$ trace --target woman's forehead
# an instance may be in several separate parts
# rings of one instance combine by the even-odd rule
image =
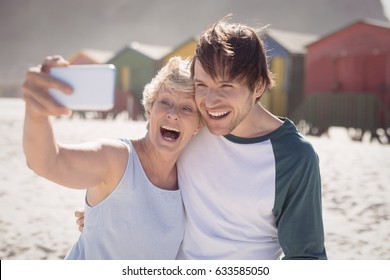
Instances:
[[[179,99],[194,99],[194,93],[185,92],[181,91],[177,91],[169,90],[165,88],[161,88],[157,94],[158,97],[170,97]]]

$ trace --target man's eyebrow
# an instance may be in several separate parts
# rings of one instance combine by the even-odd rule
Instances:
[[[221,84],[231,84],[235,82],[231,80],[230,80],[214,80],[216,83]],[[195,78],[194,77],[193,82],[197,82],[204,83],[204,81],[198,78]]]

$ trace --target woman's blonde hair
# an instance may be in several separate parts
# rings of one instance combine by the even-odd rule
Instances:
[[[192,79],[190,70],[189,65],[189,60],[184,60],[179,57],[172,57],[165,66],[160,69],[155,77],[144,87],[142,103],[146,112],[150,112],[154,102],[155,101],[160,90],[163,88],[168,91],[175,94],[180,93],[180,94],[184,93],[194,97],[194,84]]]

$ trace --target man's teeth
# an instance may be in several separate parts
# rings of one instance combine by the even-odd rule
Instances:
[[[208,112],[210,116],[215,117],[221,117],[227,114],[229,112],[209,112],[211,111]]]

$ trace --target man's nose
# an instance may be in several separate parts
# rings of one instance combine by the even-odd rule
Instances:
[[[210,107],[210,108],[216,105],[218,101],[218,97],[217,90],[210,88],[209,88],[205,94],[204,101],[206,107]]]

